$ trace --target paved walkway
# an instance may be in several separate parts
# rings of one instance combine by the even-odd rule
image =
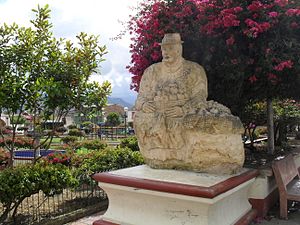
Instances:
[[[300,211],[298,211],[289,214],[289,220],[281,220],[275,217],[271,217],[267,220],[258,220],[250,224],[253,225],[300,225]],[[100,212],[91,216],[86,217],[78,220],[77,221],[66,224],[67,225],[92,225],[92,223],[96,220],[100,219],[101,215],[105,212],[103,211],[101,212]]]
[[[92,225],[93,222],[100,219],[101,215],[103,215],[105,211],[101,211],[103,212],[100,212],[90,216],[82,218],[76,221],[65,224],[67,225]]]

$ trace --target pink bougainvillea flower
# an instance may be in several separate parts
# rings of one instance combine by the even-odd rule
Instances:
[[[279,71],[281,71],[285,69],[286,68],[292,68],[293,66],[293,62],[290,60],[286,60],[288,61],[283,61],[278,64],[279,65],[274,66],[274,70]]]
[[[268,78],[269,80],[276,79],[277,79],[277,75],[276,75],[272,73],[268,73]]]
[[[270,79],[270,82],[274,85],[276,85],[278,82],[278,76],[272,73],[268,73],[267,75],[269,81]]]
[[[248,10],[253,11],[258,11],[262,9],[263,8],[263,4],[259,1],[253,1],[252,4],[250,4],[247,8]]]
[[[281,7],[283,7],[287,5],[288,3],[289,5],[289,0],[277,0],[273,1],[276,2],[274,3]]]
[[[249,77],[249,81],[252,83],[256,82],[258,80],[256,76],[257,75],[251,75],[253,76]]]
[[[232,58],[231,63],[234,65],[238,64],[238,59],[233,59]]]
[[[279,13],[277,12],[271,11],[273,12],[269,12],[269,14],[268,14],[270,18],[275,18],[279,16]]]
[[[271,50],[272,49],[268,48],[265,50],[266,55],[270,54]]]
[[[294,29],[298,29],[299,28],[299,24],[297,22],[293,22],[290,24],[290,28]]]
[[[133,74],[131,88],[138,91],[141,78],[144,71],[148,66],[161,60],[161,56],[156,52],[160,52],[158,44],[163,37],[165,32],[179,32],[187,45],[197,39],[201,40],[212,39],[216,38],[217,41],[215,47],[213,42],[209,45],[202,46],[199,42],[199,49],[203,48],[208,53],[212,55],[220,55],[218,66],[228,66],[228,63],[234,66],[237,62],[241,70],[245,70],[245,74],[251,75],[247,79],[249,83],[260,82],[264,85],[268,82],[274,84],[275,79],[277,83],[285,80],[281,79],[282,76],[294,76],[288,74],[286,70],[292,68],[297,72],[300,66],[294,62],[298,61],[297,51],[289,47],[288,43],[292,42],[294,37],[298,35],[300,10],[299,3],[294,0],[274,0],[270,1],[256,0],[247,1],[227,0],[222,1],[208,0],[181,0],[169,1],[147,0],[140,4],[140,10],[136,15],[132,16],[130,21],[129,30],[133,35],[132,40],[134,44],[130,46],[131,58],[131,64],[127,69]],[[278,43],[278,38],[273,34],[283,35],[287,35],[287,44],[283,43]],[[205,62],[208,69],[208,74],[214,74],[214,62]],[[289,60],[282,59],[283,55],[289,55]],[[263,68],[261,71],[255,70],[259,67]],[[241,56],[237,61],[237,55]],[[218,43],[222,46],[220,49]]]
[[[235,42],[234,36],[232,35],[231,34],[230,38],[227,39],[226,42],[227,45],[233,45]]]

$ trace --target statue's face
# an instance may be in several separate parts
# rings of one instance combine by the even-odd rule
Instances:
[[[162,45],[161,48],[163,59],[162,61],[167,63],[170,64],[177,62],[177,61],[181,56],[182,52],[182,48],[181,44],[165,44],[167,45]]]

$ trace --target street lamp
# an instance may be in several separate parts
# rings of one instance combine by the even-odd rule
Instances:
[[[124,118],[125,132],[125,137],[127,137],[127,118],[128,114],[127,116],[128,112],[128,107],[124,107]]]

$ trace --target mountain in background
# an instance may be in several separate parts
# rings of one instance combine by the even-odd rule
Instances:
[[[124,100],[122,98],[112,97],[109,96],[108,99],[108,104],[116,104],[120,105],[124,107],[128,107],[130,109],[133,107],[134,103],[131,100],[130,103],[127,101],[132,99],[128,99]]]

